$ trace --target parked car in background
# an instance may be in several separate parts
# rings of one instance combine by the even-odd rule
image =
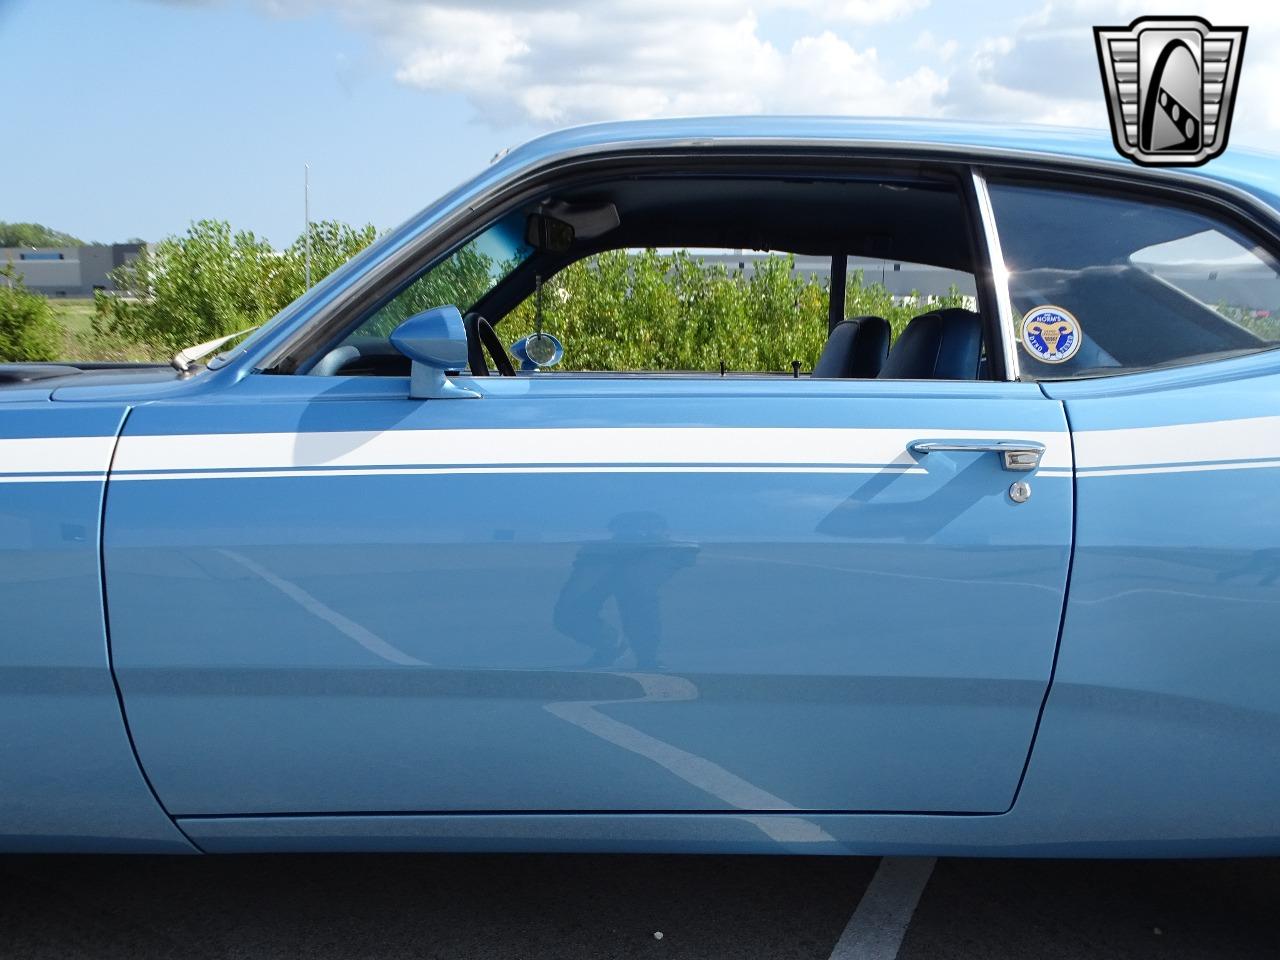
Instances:
[[[1272,161],[1239,151],[1194,172],[1134,169],[1101,135],[935,123],[763,118],[604,124],[547,136],[515,150],[381,240],[207,367],[0,365],[0,770],[0,849],[41,851],[580,850],[1130,856],[1280,854],[1280,648],[1272,618],[1280,607],[1280,195]],[[649,249],[781,252],[830,259],[830,301],[817,362],[742,370],[706,291],[673,283],[696,328],[637,328],[654,361],[637,369],[557,370],[576,340],[544,305],[558,274],[594,255]],[[844,315],[849,257],[957,271],[977,292],[967,305],[928,304],[896,331],[883,317]],[[698,370],[663,367],[669,337],[699,340]],[[619,269],[613,297],[577,307],[615,317],[635,275]],[[750,335],[776,335],[767,315]]]

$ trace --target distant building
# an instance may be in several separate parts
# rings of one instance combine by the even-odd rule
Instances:
[[[896,301],[929,302],[951,292],[953,285],[959,294],[970,300],[976,299],[975,281],[972,274],[957,270],[892,260],[849,256],[847,260],[849,277],[861,270],[864,284],[881,283]],[[706,253],[695,251],[693,256],[709,264],[723,264],[728,270],[741,269],[749,276],[753,271],[755,263],[769,255],[745,251]],[[825,281],[830,275],[831,258],[797,254],[794,259],[794,272],[802,276],[813,275]]]
[[[111,271],[137,257],[146,245],[137,243],[118,244],[57,248],[0,248],[0,265],[11,264],[28,289],[50,297],[91,298],[95,290],[115,290],[110,277]]]

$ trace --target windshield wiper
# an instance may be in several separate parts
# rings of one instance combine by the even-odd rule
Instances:
[[[206,342],[198,344],[182,349],[171,358],[170,365],[180,373],[189,374],[193,364],[225,344],[258,328],[259,324],[240,331]]]

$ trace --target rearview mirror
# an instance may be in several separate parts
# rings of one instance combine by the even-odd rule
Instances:
[[[563,358],[564,350],[559,340],[551,334],[537,332],[515,342],[510,348],[510,352],[520,363],[520,371],[529,372],[556,365]]]
[[[453,384],[446,372],[461,370],[468,364],[468,354],[465,327],[457,306],[448,305],[431,309],[407,318],[398,325],[389,338],[392,345],[412,361],[410,397],[417,399],[478,398],[480,394]]]
[[[576,235],[573,225],[565,221],[543,213],[531,213],[527,217],[525,238],[525,242],[536,249],[556,253],[563,253],[568,251],[574,242]]]

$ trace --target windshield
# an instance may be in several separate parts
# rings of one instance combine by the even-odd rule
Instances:
[[[447,257],[428,268],[386,303],[361,322],[348,338],[386,338],[404,319],[426,310],[445,305],[455,305],[464,313],[525,260],[533,252],[523,239],[525,217],[517,211],[496,222]]]

